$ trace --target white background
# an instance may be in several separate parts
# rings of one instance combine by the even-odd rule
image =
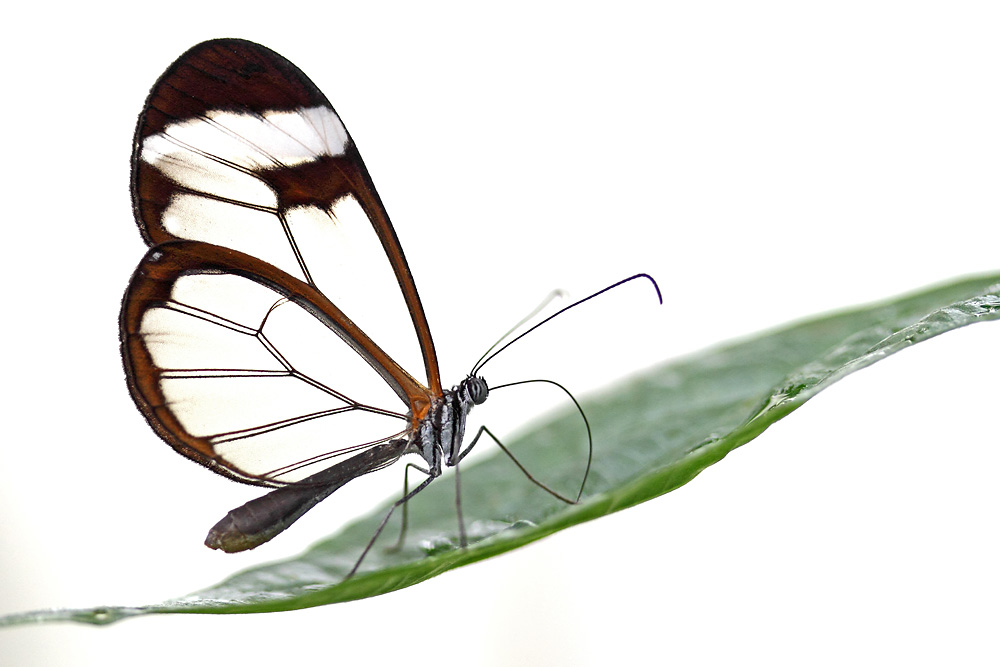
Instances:
[[[131,404],[119,365],[117,323],[120,296],[144,248],[132,221],[127,186],[131,134],[148,87],[176,55],[202,39],[237,35],[267,44],[301,66],[330,97],[359,145],[409,257],[441,355],[446,382],[456,382],[487,344],[552,286],[580,296],[637,270],[655,274],[664,290],[665,306],[657,310],[644,289],[626,290],[579,315],[580,327],[539,351],[530,346],[490,365],[557,379],[582,393],[654,363],[810,314],[890,296],[959,275],[997,269],[1000,234],[1000,16],[994,2],[504,3],[489,11],[462,4],[327,2],[143,2],[124,9],[90,3],[66,9],[23,4],[9,16],[3,48],[3,431],[0,452],[0,611],[156,602],[215,583],[239,568],[292,555],[370,505],[335,499],[260,552],[228,557],[200,545],[207,527],[255,492],[204,472],[160,443]],[[146,617],[99,629],[66,624],[0,630],[0,663],[13,665],[329,664],[599,665],[658,661],[673,664],[996,664],[1000,455],[996,410],[1000,325],[990,323],[947,334],[849,377],[677,492],[506,555],[377,599],[276,615]],[[489,416],[503,431],[525,417],[500,411]]]

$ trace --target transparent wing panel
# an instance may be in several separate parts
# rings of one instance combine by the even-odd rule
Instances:
[[[291,232],[298,243],[315,285],[401,366],[419,379],[425,374],[419,345],[407,307],[390,264],[373,228],[357,200],[349,194],[338,201],[329,212],[310,206],[301,206],[290,210],[287,215]]]

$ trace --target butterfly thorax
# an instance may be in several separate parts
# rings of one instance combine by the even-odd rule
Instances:
[[[434,400],[426,417],[421,421],[415,434],[413,443],[428,464],[430,474],[434,477],[441,475],[443,466],[454,466],[458,461],[465,432],[467,415],[475,405],[483,404],[488,396],[489,390],[486,382],[482,377],[470,375],[457,386],[449,390],[444,390],[440,398]]]

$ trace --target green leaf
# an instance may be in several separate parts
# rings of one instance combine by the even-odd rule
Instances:
[[[383,506],[294,559],[256,567],[237,574],[215,586],[159,605],[34,612],[0,618],[0,625],[64,619],[99,624],[146,613],[238,613],[288,610],[364,598],[410,586],[449,570],[519,547],[562,529],[652,499],[682,485],[841,378],[913,344],[971,323],[1000,319],[1000,274],[968,279],[864,307],[816,317],[664,364],[582,403],[593,428],[595,448],[593,465],[582,503],[568,506],[535,487],[501,452],[462,468],[463,509],[471,546],[458,549],[453,487],[449,479],[437,481],[410,503],[410,532],[401,551],[387,551],[396,534],[392,522],[353,579],[343,581],[388,508]],[[574,495],[585,465],[585,441],[578,413],[565,410],[510,446],[528,470],[537,471],[546,483],[568,495]]]

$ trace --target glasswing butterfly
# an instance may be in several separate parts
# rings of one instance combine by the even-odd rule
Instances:
[[[121,349],[128,385],[136,404],[155,432],[178,452],[231,479],[276,490],[228,513],[208,534],[206,545],[228,552],[249,550],[271,539],[349,480],[387,466],[409,453],[421,456],[427,478],[392,506],[402,505],[450,466],[456,466],[483,433],[462,450],[467,413],[487,398],[490,389],[477,370],[492,357],[484,356],[469,375],[451,390],[442,388],[435,349],[424,311],[400,244],[356,146],[329,101],[297,67],[273,51],[245,40],[221,39],[198,44],[179,57],[154,84],[139,119],[133,147],[131,187],[136,223],[150,248],[134,272],[123,300],[120,322]]]

